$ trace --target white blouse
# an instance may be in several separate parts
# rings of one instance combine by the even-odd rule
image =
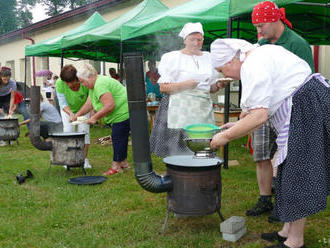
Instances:
[[[307,77],[311,74],[311,70],[308,64],[303,60],[283,47],[275,45],[264,45],[253,50],[247,57],[242,65],[240,74],[242,83],[242,90],[241,107],[244,112],[247,112],[252,109],[261,108],[268,108],[270,116],[274,114],[284,99],[291,95],[292,92],[304,82]]]
[[[173,51],[163,55],[161,59],[160,63],[158,67],[158,71],[161,77],[159,78],[158,83],[175,83],[184,81],[194,79],[200,82],[197,87],[197,88],[209,91],[211,84],[215,83],[218,74],[213,68],[211,64],[211,57],[209,52],[203,51],[201,56],[189,55],[184,54],[180,51]]]

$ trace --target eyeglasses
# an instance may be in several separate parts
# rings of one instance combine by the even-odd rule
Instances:
[[[202,38],[196,38],[188,37],[187,40],[192,42],[196,41],[199,42],[203,42],[204,39]]]

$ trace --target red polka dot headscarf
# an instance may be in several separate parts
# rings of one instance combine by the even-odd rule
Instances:
[[[288,25],[288,27],[292,29],[292,25],[291,22],[286,19],[285,10],[284,8],[278,8],[278,7],[275,3],[268,1],[264,1],[266,2],[261,2],[254,6],[252,14],[252,22],[253,24],[266,23],[276,22],[280,20],[287,25]]]

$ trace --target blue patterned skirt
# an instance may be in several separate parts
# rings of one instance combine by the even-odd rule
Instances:
[[[292,108],[289,132],[287,156],[283,163],[278,166],[278,171],[276,183],[275,204],[275,212],[283,222],[292,222],[319,212],[325,209],[327,205],[327,198],[330,193],[330,88],[325,81],[321,81],[316,77],[312,77],[295,93],[292,99]]]

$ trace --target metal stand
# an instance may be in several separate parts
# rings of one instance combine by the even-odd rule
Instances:
[[[215,211],[217,212],[221,220],[224,221],[225,220],[223,216],[220,211],[220,210]]]
[[[161,231],[163,235],[165,232],[166,228],[169,217],[171,211],[168,210],[167,214],[164,220],[164,223],[163,223]],[[220,211],[221,210],[216,210],[216,211],[220,218],[222,222],[225,221],[225,220],[223,216]]]
[[[167,224],[170,212],[169,209],[168,211],[163,224],[162,227],[162,232],[164,235],[165,231]]]
[[[84,164],[80,165],[82,166],[79,166],[82,170],[85,176],[87,174],[85,168],[84,169]],[[71,169],[71,167],[70,166],[66,166],[66,171],[70,171]],[[51,167],[51,162],[50,162],[48,171],[48,175],[49,175]]]

